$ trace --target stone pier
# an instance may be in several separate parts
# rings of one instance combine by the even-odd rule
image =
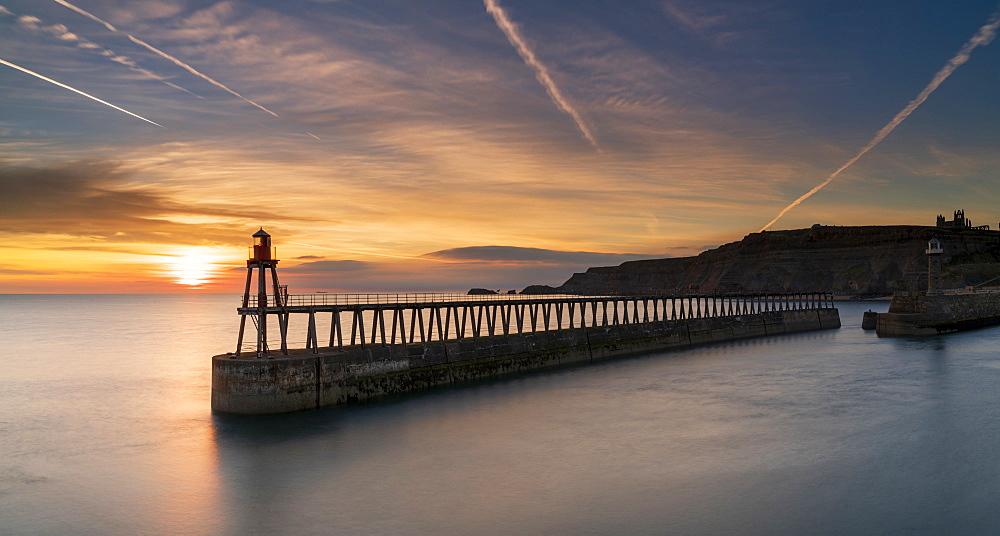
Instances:
[[[754,337],[840,328],[839,312],[824,299],[811,307],[768,310],[766,304],[755,311],[729,315],[710,316],[520,332],[510,329],[501,334],[445,340],[428,340],[395,344],[358,344],[294,350],[264,360],[248,355],[223,354],[213,357],[212,406],[214,411],[243,414],[271,414],[350,404],[383,396],[545,369],[578,365],[637,354]]]
[[[879,336],[905,336],[932,335],[978,328],[1000,324],[1000,292],[984,290],[947,290],[935,292],[898,292],[894,294],[887,313],[878,314],[876,330]]]

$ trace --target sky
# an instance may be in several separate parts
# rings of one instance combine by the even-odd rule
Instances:
[[[242,292],[250,236],[263,226],[277,247],[279,276],[294,292],[464,291],[470,288],[519,289],[531,284],[559,285],[575,272],[636,259],[693,255],[755,232],[825,225],[933,225],[936,215],[963,209],[974,224],[998,228],[1000,46],[986,30],[999,6],[991,1],[884,0],[636,1],[548,0],[230,0],[0,0],[0,293]],[[881,140],[877,135],[923,95]]]

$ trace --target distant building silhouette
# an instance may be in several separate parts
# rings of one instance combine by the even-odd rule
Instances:
[[[966,219],[964,210],[955,210],[953,220],[945,220],[944,216],[939,214],[937,217],[936,226],[939,227],[947,227],[970,228],[984,230],[989,230],[989,225],[973,226],[971,220]]]

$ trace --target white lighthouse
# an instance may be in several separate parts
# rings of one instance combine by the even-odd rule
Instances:
[[[927,295],[942,294],[941,257],[943,253],[940,241],[936,237],[932,237],[929,242],[925,252],[928,258],[928,282]]]

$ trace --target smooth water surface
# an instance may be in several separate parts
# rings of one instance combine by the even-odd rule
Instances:
[[[442,389],[360,406],[252,419],[210,414],[210,355],[233,350],[238,323],[234,296],[0,296],[0,529],[1,534],[399,534],[694,534],[1000,534],[1000,377],[999,328],[917,339],[881,339],[859,328],[864,309],[885,310],[886,304],[840,304],[843,329],[749,340],[631,358],[451,389]]]

